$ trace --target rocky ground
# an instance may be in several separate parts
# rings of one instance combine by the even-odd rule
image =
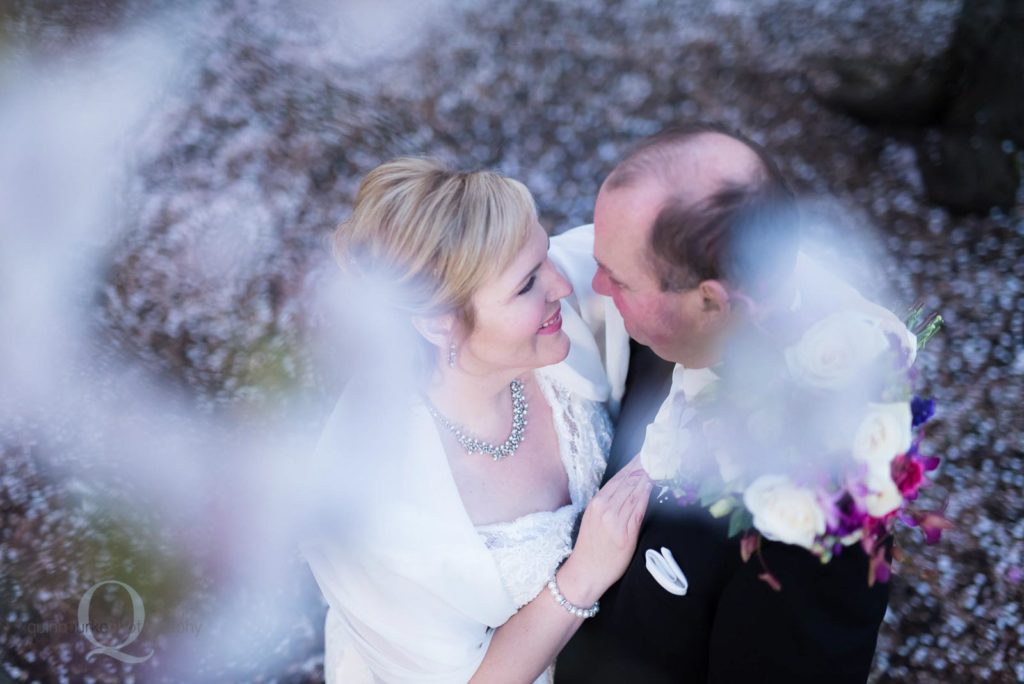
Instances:
[[[323,239],[346,212],[361,174],[398,154],[430,154],[464,165],[494,167],[526,182],[536,196],[545,224],[556,231],[589,221],[594,196],[603,177],[628,144],[673,122],[695,119],[723,120],[768,146],[817,218],[811,233],[825,253],[848,267],[861,290],[900,310],[919,298],[946,318],[946,329],[921,355],[922,388],[940,404],[928,443],[944,463],[927,495],[958,525],[939,545],[928,547],[909,529],[898,538],[908,557],[898,567],[872,676],[872,682],[1024,681],[1024,423],[1020,411],[1024,374],[1024,222],[1019,212],[959,218],[925,201],[908,131],[869,129],[822,106],[812,91],[830,77],[830,63],[882,55],[895,63],[934,57],[947,44],[958,6],[950,0],[823,2],[808,0],[613,1],[394,3],[394,10],[248,0],[226,0],[175,14],[174,24],[190,42],[188,68],[137,139],[130,176],[119,196],[121,238],[104,258],[105,271],[89,310],[93,376],[125,365],[174,382],[178,392],[214,422],[229,418],[236,431],[267,415],[293,394],[322,406],[332,390],[315,372],[303,335],[320,324],[304,294],[329,262]],[[147,598],[147,614],[169,624],[208,613],[220,577],[208,549],[200,562],[171,551],[180,531],[168,531],[159,516],[127,514],[109,502],[132,499],[133,484],[108,479],[97,494],[75,462],[79,444],[36,415],[6,420],[0,432],[0,615],[1,681],[170,681],[166,660],[135,665],[85,659],[81,634],[28,631],[25,626],[72,620],[81,592],[106,572],[127,571]],[[296,585],[282,592],[300,609],[272,647],[281,657],[274,666],[198,662],[192,678],[315,682],[321,675],[320,599],[296,560]],[[2,32],[10,44],[36,36],[36,47],[68,58],[73,46],[108,40],[114,29],[156,16],[157,3],[112,2],[86,18],[45,4],[15,3]],[[138,640],[130,650],[164,647],[163,636]]]

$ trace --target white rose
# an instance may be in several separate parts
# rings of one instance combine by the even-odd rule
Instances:
[[[888,348],[889,344],[878,320],[862,312],[843,311],[828,316],[811,327],[796,344],[784,350],[788,368],[795,379],[813,387],[824,389],[834,389],[844,387],[854,380],[862,370]]]
[[[903,500],[901,493],[892,478],[889,472],[882,473],[870,471],[865,483],[870,493],[864,496],[863,504],[865,509],[871,516],[880,518],[900,507]]]
[[[668,480],[674,478],[679,472],[684,454],[689,447],[690,441],[689,430],[676,428],[669,424],[656,422],[648,426],[641,452],[640,458],[642,466],[652,480]]]
[[[912,437],[912,415],[908,401],[897,403],[870,403],[866,412],[854,435],[852,454],[856,461],[866,463],[872,472],[888,475],[890,471],[890,465],[895,456],[905,453],[911,447]]]
[[[795,545],[810,549],[816,537],[826,531],[825,516],[814,493],[810,490],[796,485],[786,476],[766,475],[758,478],[744,492],[744,504],[753,516],[755,526],[767,539]]]

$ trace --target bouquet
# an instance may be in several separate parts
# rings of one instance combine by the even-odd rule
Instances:
[[[903,324],[860,309],[840,310],[814,320],[736,336],[718,369],[699,371],[698,389],[682,405],[662,412],[648,430],[641,462],[661,488],[662,501],[671,493],[684,506],[698,502],[718,518],[729,516],[729,536],[741,535],[740,550],[744,562],[756,555],[762,566],[761,578],[778,591],[781,587],[760,555],[762,539],[801,546],[826,563],[849,546],[859,543],[870,558],[868,584],[889,580],[889,543],[897,522],[920,528],[931,544],[951,525],[939,512],[918,510],[915,504],[927,472],[935,470],[940,460],[921,451],[925,425],[935,412],[935,402],[913,395],[915,355],[939,329],[943,319],[934,314],[924,319],[922,306],[914,307]]]

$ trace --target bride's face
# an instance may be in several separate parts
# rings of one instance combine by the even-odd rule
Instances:
[[[534,223],[532,234],[525,247],[505,271],[491,278],[477,291],[472,300],[475,313],[475,327],[460,346],[460,367],[471,373],[484,373],[506,370],[527,370],[560,362],[568,355],[570,341],[561,329],[560,300],[572,293],[572,286],[555,268],[547,255],[549,238],[539,223]]]

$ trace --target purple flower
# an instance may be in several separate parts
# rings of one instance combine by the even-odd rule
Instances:
[[[676,499],[676,504],[681,507],[691,506],[699,501],[699,497],[692,491],[688,490],[683,492],[683,494]]]
[[[846,536],[862,528],[866,517],[867,513],[857,505],[856,500],[846,492],[842,492],[834,504],[834,508],[829,512],[828,533],[841,538]]]
[[[916,428],[928,421],[934,415],[935,409],[935,402],[931,399],[923,399],[915,395],[911,400],[912,422],[912,427]]]

